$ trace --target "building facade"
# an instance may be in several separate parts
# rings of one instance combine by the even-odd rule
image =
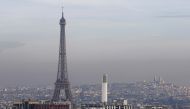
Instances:
[[[15,102],[13,105],[13,109],[71,109],[71,103],[70,102],[56,103],[47,103],[49,102],[45,103],[44,103],[36,101],[26,100],[28,101],[23,101]]]

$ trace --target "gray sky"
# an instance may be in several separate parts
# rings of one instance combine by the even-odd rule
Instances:
[[[154,75],[161,76],[167,81],[182,85],[186,85],[190,84],[189,78],[190,76],[190,18],[190,0],[64,0],[64,11],[67,22],[66,28],[68,64],[69,74],[70,80],[73,85],[79,84],[100,83],[101,77],[103,73],[108,73],[110,82],[132,82],[144,80],[152,80]],[[8,86],[29,84],[30,85],[43,85],[52,84],[55,82],[57,70],[59,38],[59,20],[61,16],[61,0],[0,0],[0,82],[0,86]]]

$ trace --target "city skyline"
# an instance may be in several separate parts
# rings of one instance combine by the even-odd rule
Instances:
[[[114,82],[128,82],[142,80],[149,80],[155,75],[161,76],[166,80],[172,81],[177,84],[185,85],[189,86],[190,82],[189,79],[190,73],[189,74],[190,57],[189,59],[190,41],[188,35],[190,32],[188,29],[190,26],[190,20],[189,9],[190,1],[184,0],[168,0],[168,2],[161,0],[157,1],[143,0],[140,2],[137,0],[119,0],[119,2],[112,0],[97,1],[81,0],[77,1],[71,0],[66,0],[63,2],[65,15],[67,22],[66,34],[67,38],[68,70],[71,79],[70,80],[72,84],[98,83],[102,74],[104,73],[108,73],[110,80]],[[35,85],[42,84],[53,84],[54,82],[57,69],[59,38],[59,26],[58,26],[62,4],[61,0],[52,1],[50,0],[18,0],[14,1],[2,1],[0,5],[1,8],[0,13],[0,41],[0,86],[9,86],[23,84],[31,84]],[[44,73],[46,77],[41,77]]]

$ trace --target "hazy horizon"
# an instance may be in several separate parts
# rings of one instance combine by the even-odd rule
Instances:
[[[64,15],[66,19],[67,57],[70,82],[74,85],[92,83],[100,83],[103,73],[108,73],[110,82],[131,82],[147,80],[152,80],[154,76],[161,76],[164,80],[180,85],[190,86],[189,76],[190,77],[190,19],[190,1],[186,0],[159,0],[155,1],[149,0],[117,0],[119,1],[111,0],[64,0],[64,2],[60,0],[2,0],[0,6],[0,86],[10,86],[26,84],[37,85],[52,84],[56,81],[59,43],[59,22],[61,15],[61,6],[64,4]]]

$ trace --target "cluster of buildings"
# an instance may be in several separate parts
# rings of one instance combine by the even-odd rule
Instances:
[[[105,105],[107,109],[111,108],[116,109],[116,108],[133,109],[141,109],[145,108],[149,109],[151,107],[155,106],[159,109],[159,107],[165,108],[178,109],[188,109],[190,105],[190,98],[188,94],[188,87],[184,87],[175,85],[171,83],[164,82],[164,80],[160,81],[160,79],[155,79],[152,81],[147,82],[147,81],[138,82],[132,83],[116,83],[108,84],[106,75],[103,76],[102,84],[86,85],[77,86],[72,88],[73,98],[74,101],[78,107],[85,108],[92,108],[90,109],[100,108]],[[51,86],[47,86],[45,87],[26,87],[4,88],[0,88],[0,108],[6,109],[4,108],[9,107],[11,107],[11,104],[16,104],[20,103],[19,107],[20,105],[21,107],[21,103],[26,102],[32,103],[36,105],[42,104],[44,104],[39,106],[43,107],[45,103],[52,107],[51,102],[46,100],[51,100],[53,93],[54,88]],[[16,100],[21,100],[19,101]]]
[[[189,88],[185,87],[178,86],[168,83],[158,84],[154,85],[156,84],[153,82],[135,82],[137,83],[119,84],[112,84],[110,88],[112,92],[112,93],[116,93],[111,95],[110,94],[111,98],[114,98],[118,96],[122,98],[123,98],[127,97],[128,99],[132,98],[130,99],[136,98],[138,102],[142,102],[146,101],[149,102],[155,101],[155,102],[159,100],[165,100],[170,98],[182,100],[184,99],[184,100],[189,98]],[[117,90],[119,89],[124,89],[122,90]],[[141,100],[143,101],[140,101]]]

